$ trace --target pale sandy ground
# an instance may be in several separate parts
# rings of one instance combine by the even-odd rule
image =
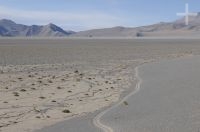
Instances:
[[[131,84],[135,82],[134,72],[134,68],[139,65],[161,59],[182,57],[195,54],[199,54],[200,50],[200,45],[198,44],[199,40],[191,40],[181,45],[185,41],[179,40],[175,40],[168,44],[168,40],[159,40],[158,42],[153,40],[67,40],[52,40],[7,40],[5,39],[0,42],[1,65],[0,84],[0,131],[5,132],[31,132],[37,129],[57,123],[71,117],[80,116],[97,110],[118,101],[121,93],[129,88]],[[56,46],[52,43],[61,43],[61,45],[57,44]],[[176,45],[171,44],[176,43]]]
[[[130,80],[134,80],[128,74],[131,70],[125,65],[116,65],[112,64],[109,66],[101,69],[81,70],[74,69],[69,66],[65,65],[46,65],[24,66],[16,66],[8,67],[4,68],[5,73],[1,74],[0,79],[0,90],[1,88],[0,97],[0,104],[1,108],[0,115],[0,126],[2,131],[5,132],[18,131],[16,132],[30,131],[36,128],[35,125],[38,128],[60,121],[72,116],[79,115],[97,110],[110,104],[117,101],[121,92],[130,86]],[[13,70],[7,73],[7,69]],[[24,71],[20,72],[19,73],[19,69]],[[65,112],[64,110],[70,110]],[[52,68],[49,70],[47,69]]]

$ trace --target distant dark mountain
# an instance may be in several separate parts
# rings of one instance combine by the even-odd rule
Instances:
[[[63,37],[67,36],[72,37],[174,37],[181,36],[179,37],[188,36],[195,36],[200,37],[200,14],[199,12],[197,16],[195,16],[189,17],[189,25],[185,25],[185,18],[182,18],[178,20],[171,22],[162,22],[155,24],[147,26],[135,27],[134,28],[130,27],[122,27],[120,26],[111,28],[97,29],[90,30],[78,32],[68,31],[66,31],[59,27],[55,25],[50,23],[50,24],[43,26],[39,26],[35,25],[29,26],[20,24],[16,24],[16,23],[10,20],[5,20],[7,19],[0,20],[0,36],[21,37],[29,36],[38,37]]]
[[[95,29],[86,31],[82,31],[72,35],[72,36],[79,37],[140,37],[159,36],[184,36],[200,36],[200,14],[199,12],[197,16],[189,17],[189,25],[185,25],[185,18],[182,18],[173,22],[162,22],[155,24],[147,26],[137,27],[133,28],[121,27],[117,27],[101,29]]]
[[[70,31],[65,31],[61,28],[55,25],[50,23],[50,24],[43,26],[34,25],[30,26],[20,24],[16,24],[16,23],[10,20],[5,19],[1,19],[3,20],[0,20],[0,36],[17,37],[59,37],[68,36],[75,33],[76,32]]]

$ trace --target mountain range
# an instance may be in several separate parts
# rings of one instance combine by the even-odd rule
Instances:
[[[189,25],[185,25],[185,19],[184,17],[175,21],[171,22],[161,22],[159,23],[146,26],[136,27],[124,27],[120,26],[111,28],[95,29],[84,31],[77,32],[71,31],[66,31],[58,26],[55,26],[57,25],[51,23],[47,25],[41,26],[35,25],[29,26],[20,24],[16,24],[16,23],[10,20],[4,19],[0,20],[0,36],[5,37],[3,36],[10,37],[151,37],[178,36],[195,36],[200,37],[200,13],[197,14],[199,15],[189,17]]]
[[[76,33],[72,31],[66,31],[59,27],[51,23],[47,25],[41,26],[35,25],[29,26],[20,24],[16,24],[16,23],[10,20],[5,19],[1,19],[3,20],[0,20],[0,36],[13,37],[61,37],[70,35]]]

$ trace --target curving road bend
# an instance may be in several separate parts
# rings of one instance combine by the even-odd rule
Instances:
[[[136,67],[135,70],[135,77],[137,80],[137,82],[135,90],[128,95],[124,98],[118,103],[111,107],[100,113],[93,119],[93,123],[96,127],[100,128],[103,132],[114,132],[114,129],[113,131],[112,127],[109,126],[104,124],[104,123],[101,122],[101,118],[107,113],[113,109],[114,109],[119,106],[123,104],[124,102],[125,101],[133,95],[138,92],[140,88],[140,84],[142,83],[142,79],[139,77],[138,72],[138,67]]]

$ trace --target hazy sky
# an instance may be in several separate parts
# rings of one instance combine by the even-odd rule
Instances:
[[[184,12],[185,8],[185,3],[189,3],[189,7],[191,12],[200,12],[200,0],[137,0],[0,0],[0,19],[5,18],[14,20],[18,23],[29,24],[43,24],[54,23],[62,27],[67,30],[74,30],[76,31],[89,29],[94,28],[110,27],[119,26],[139,26],[164,21],[172,21],[178,18],[176,15],[177,12]]]

